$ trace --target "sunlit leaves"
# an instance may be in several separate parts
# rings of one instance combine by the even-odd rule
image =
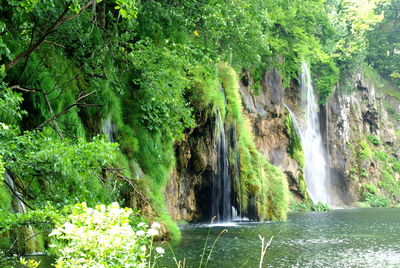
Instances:
[[[368,63],[372,65],[379,73],[397,85],[400,85],[400,35],[398,34],[400,30],[399,22],[400,3],[399,1],[393,0],[387,5],[381,5],[379,11],[380,12],[384,12],[385,16],[383,21],[375,26],[373,31],[368,33],[368,45],[369,43],[367,58]]]
[[[187,76],[186,71],[190,66],[190,50],[181,45],[166,43],[164,47],[157,46],[147,39],[146,41],[136,43],[133,50],[128,56],[132,59],[132,63],[138,74],[137,78],[133,80],[140,88],[138,103],[142,111],[141,119],[148,129],[165,134],[171,138],[180,139],[183,131],[185,128],[193,126],[194,122],[192,118],[191,111],[184,97],[184,92],[190,81]]]
[[[116,4],[115,9],[118,9],[120,13],[123,18],[128,19],[136,18],[137,12],[136,1],[134,0],[116,0],[115,2]]]
[[[152,242],[153,236],[158,234],[159,224],[153,223],[151,228],[144,222],[130,225],[131,219],[134,215],[132,209],[128,208],[121,208],[116,202],[109,205],[97,205],[94,209],[87,207],[86,203],[82,203],[75,205],[65,221],[50,233],[50,236],[54,238],[51,247],[55,247],[55,253],[57,256],[55,267],[85,267],[89,268],[100,267],[155,267],[151,265],[164,251],[162,248],[158,248],[153,252]]]
[[[13,91],[5,87],[5,85],[0,80],[0,122],[1,122],[9,124],[14,124],[18,122],[22,119],[22,116],[27,113],[20,108],[20,104],[22,103],[23,99],[20,94],[16,93]],[[3,85],[3,88],[1,88],[1,85]]]
[[[348,0],[342,1],[334,0],[330,0],[328,6],[330,5],[330,19],[336,30],[336,41],[334,54],[334,58],[345,67],[350,68],[354,65],[359,64],[364,60],[367,44],[366,33],[371,30],[374,25],[383,20],[383,13],[377,13],[376,9],[379,4],[384,4],[387,0]]]
[[[17,130],[10,128],[0,132],[0,155],[2,155],[6,166],[11,172],[25,183],[30,185],[29,189],[25,189],[33,196],[35,196],[35,202],[39,204],[47,200],[59,205],[74,203],[80,200],[86,200],[90,202],[103,199],[106,201],[117,193],[118,188],[110,189],[105,192],[103,187],[107,188],[107,183],[102,182],[102,167],[110,165],[115,158],[117,146],[99,137],[94,138],[91,142],[66,140],[60,140],[53,135],[48,130],[43,132],[26,132],[21,135]]]

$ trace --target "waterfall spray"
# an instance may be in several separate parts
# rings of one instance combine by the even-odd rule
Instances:
[[[304,114],[304,118],[303,123],[300,128],[300,132],[301,140],[305,157],[305,176],[308,192],[313,202],[320,202],[328,204],[331,204],[330,176],[329,176],[326,153],[325,149],[323,145],[318,114],[319,109],[312,84],[310,71],[306,63],[302,63],[301,84],[301,103]]]
[[[214,143],[216,150],[217,168],[217,172],[213,175],[212,188],[212,198],[211,217],[216,216],[219,222],[223,221],[227,221],[231,220],[232,207],[231,202],[231,177],[229,173],[228,148],[225,135],[224,124],[222,117],[218,109],[217,111],[215,124]]]

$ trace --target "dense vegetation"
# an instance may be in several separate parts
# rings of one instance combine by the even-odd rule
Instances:
[[[225,119],[237,124],[242,185],[235,185],[242,206],[246,207],[253,196],[262,219],[285,219],[288,205],[287,187],[283,172],[269,163],[256,149],[250,128],[243,113],[238,88],[238,80],[245,71],[254,78],[253,90],[258,93],[263,72],[274,67],[282,73],[286,85],[298,77],[300,63],[307,60],[312,66],[321,104],[327,101],[340,75],[361,63],[367,55],[366,44],[368,30],[383,18],[376,5],[384,1],[325,0],[284,0],[194,1],[182,0],[154,1],[114,0],[63,0],[0,0],[0,173],[5,175],[0,184],[1,234],[0,247],[10,252],[21,251],[26,245],[13,243],[18,229],[30,222],[39,231],[48,230],[65,207],[80,202],[85,202],[90,206],[118,201],[121,205],[138,207],[167,226],[172,237],[179,238],[179,231],[170,218],[164,203],[163,191],[175,162],[174,143],[184,139],[196,125],[196,111],[204,109],[213,117],[218,109]],[[29,213],[20,220],[15,219],[12,203],[16,197],[23,203],[26,210],[40,212],[43,217],[35,222],[36,213]],[[375,48],[367,56],[381,70],[386,70],[385,63],[377,62],[378,46],[370,43]],[[395,23],[396,17],[389,11],[398,5],[396,0],[390,5],[381,5],[380,9],[388,9],[390,16],[384,19]],[[291,147],[295,156],[300,158],[298,144]],[[396,69],[384,74],[396,78]],[[378,29],[369,34],[374,35],[386,33]],[[389,45],[396,41],[388,39]],[[379,38],[390,38],[390,34]]]

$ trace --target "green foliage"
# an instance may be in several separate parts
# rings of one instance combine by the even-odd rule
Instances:
[[[35,268],[39,267],[40,263],[40,262],[41,261],[37,262],[34,260],[33,259],[27,260],[24,258],[20,258],[20,263],[25,266],[29,268]]]
[[[55,267],[97,267],[100,265],[103,267],[144,267],[153,263],[165,252],[162,248],[156,248],[153,253],[152,241],[153,237],[158,234],[159,225],[154,223],[149,230],[147,223],[142,222],[134,225],[130,225],[130,218],[135,216],[130,208],[122,208],[116,203],[107,206],[103,205],[98,205],[93,209],[87,207],[86,203],[77,204],[73,207],[70,215],[68,215],[66,221],[58,225],[50,234],[54,239],[52,245],[57,256]]]
[[[366,160],[371,158],[372,156],[372,152],[368,144],[365,140],[364,140],[359,143],[359,152],[358,152],[360,160]]]
[[[379,12],[375,12],[380,4],[386,1],[377,0],[365,1],[347,0],[343,1],[339,0],[329,0],[326,4],[330,20],[335,29],[334,34],[335,32],[333,47],[335,61],[338,62],[342,70],[350,71],[360,65],[363,61],[365,57],[367,45],[367,33],[372,30],[372,27],[383,19],[383,14]]]
[[[69,211],[68,207],[58,210],[51,206],[46,206],[45,208],[27,212],[28,213],[13,213],[2,210],[2,217],[0,220],[0,235],[3,235],[8,232],[14,229],[30,225],[36,227],[41,229],[39,230],[46,230],[46,228],[54,228],[55,224],[64,220],[65,216]]]
[[[193,106],[198,110],[204,110],[208,111],[212,114],[215,114],[216,110],[220,111],[222,118],[225,118],[226,113],[226,109],[225,96],[224,92],[221,88],[218,76],[218,66],[213,64],[210,67],[198,65],[196,66],[190,71],[191,79],[191,85],[188,91],[188,97]]]
[[[367,193],[364,193],[364,202],[368,203],[371,207],[387,207],[391,206],[390,198],[389,200],[387,197],[380,195],[376,195],[369,192],[365,192]]]
[[[174,237],[179,237],[179,231],[168,215],[164,200],[163,192],[175,162],[174,142],[185,139],[195,125],[194,116],[205,112],[209,116],[219,111],[227,124],[235,125],[237,129],[242,185],[235,185],[243,210],[256,206],[261,219],[284,219],[287,210],[288,188],[284,174],[280,169],[269,164],[256,148],[249,123],[244,114],[239,93],[237,75],[230,66],[250,72],[258,85],[266,69],[276,67],[283,74],[286,86],[298,75],[300,63],[309,59],[321,103],[325,103],[332,92],[338,77],[340,67],[355,58],[365,42],[364,34],[381,16],[373,14],[376,1],[359,11],[357,2],[346,0],[343,6],[337,1],[270,0],[206,1],[144,1],[137,5],[135,0],[96,1],[96,6],[87,6],[88,1],[21,0],[3,0],[0,10],[0,155],[0,174],[7,168],[17,182],[24,186],[26,202],[35,208],[42,208],[47,200],[57,207],[84,201],[91,205],[119,201],[129,203],[131,197],[130,188],[120,181],[122,176],[146,195],[146,205],[154,207],[154,215],[168,227]],[[290,149],[292,157],[302,165],[303,159],[300,144],[287,118],[286,128],[291,141]],[[0,181],[0,207],[10,212],[10,193]],[[120,146],[96,136],[103,131],[110,135]],[[360,148],[360,158],[371,156],[367,148]],[[50,118],[54,118],[42,129],[36,128]],[[9,62],[19,59],[18,63],[11,68]],[[45,40],[36,47],[32,47],[38,40]],[[304,180],[300,180],[301,188],[305,191]],[[357,43],[350,42],[355,35]],[[336,12],[344,17],[332,16]],[[141,180],[129,180],[140,176]]]
[[[18,94],[7,88],[3,89],[2,90],[0,85],[0,122],[7,124],[13,124],[17,123],[21,120],[23,115],[27,113],[20,108],[20,104],[22,103],[23,99],[20,94]],[[2,128],[6,127],[4,124]],[[2,83],[0,80],[0,84]]]
[[[311,207],[311,211],[317,211],[321,212],[330,211],[330,209],[328,205],[321,202],[317,202],[319,203],[313,203],[313,205]]]
[[[362,186],[363,192],[364,190],[363,197],[364,201],[372,207],[387,207],[391,205],[390,201],[391,200],[386,197],[378,194],[377,190],[378,191],[376,186],[371,184],[365,184]]]
[[[65,140],[61,140],[54,138],[49,130],[41,132],[26,132],[20,135],[18,129],[11,129],[0,131],[0,142],[1,146],[0,153],[4,159],[6,168],[16,177],[20,179],[24,184],[28,184],[32,187],[26,189],[31,196],[35,196],[34,203],[40,206],[43,202],[50,201],[58,206],[74,203],[78,200],[84,200],[90,203],[98,201],[108,201],[114,198],[118,192],[118,188],[114,181],[107,180],[107,178],[100,179],[102,175],[102,168],[113,163],[118,145],[109,142],[99,137],[93,138],[92,142]],[[104,192],[105,187],[109,189]]]
[[[373,145],[377,146],[382,144],[378,137],[377,137],[373,135],[367,135],[366,137],[370,143],[371,142]]]
[[[308,212],[312,211],[317,212],[324,212],[329,211],[331,210],[329,206],[326,204],[321,202],[315,203],[314,203],[310,200],[302,201],[304,202],[299,202],[295,200],[294,199],[291,203],[291,211],[295,211]]]
[[[149,130],[161,133],[174,139],[182,139],[182,133],[184,129],[193,126],[194,122],[191,116],[191,110],[188,106],[184,97],[184,90],[189,85],[189,81],[186,75],[186,68],[188,68],[190,55],[186,54],[185,47],[173,44],[162,47],[155,46],[151,41],[144,40],[136,43],[132,52],[128,55],[132,59],[133,67],[138,73],[138,76],[134,79],[134,83],[140,87],[137,96],[141,112],[141,120]]]
[[[377,159],[381,161],[387,161],[389,157],[387,153],[384,151],[378,151],[374,153],[376,159]]]
[[[367,192],[372,194],[376,194],[377,193],[377,189],[375,185],[371,184],[364,184],[363,186],[362,184],[362,189]]]
[[[303,149],[301,143],[300,136],[298,132],[295,127],[290,114],[288,110],[286,108],[285,126],[285,130],[287,135],[289,139],[289,144],[288,148],[290,156],[301,166],[299,167],[304,167],[304,156]]]
[[[252,206],[256,208],[260,219],[285,220],[288,207],[289,198],[287,181],[281,169],[270,164],[261,153],[257,150],[253,140],[253,135],[248,121],[244,114],[241,99],[239,93],[239,84],[238,77],[235,71],[226,64],[219,64],[219,77],[225,91],[227,106],[227,121],[235,123],[237,130],[240,159],[240,185],[235,185],[241,209],[245,212],[248,208]]]
[[[378,12],[383,12],[385,16],[381,23],[377,24],[374,28],[368,35],[368,47],[367,62],[383,76],[397,86],[400,85],[399,73],[400,67],[399,61],[400,57],[399,52],[399,42],[400,40],[398,34],[395,34],[399,31],[398,18],[398,13],[400,9],[400,3],[395,0],[390,0],[388,4],[380,6]]]

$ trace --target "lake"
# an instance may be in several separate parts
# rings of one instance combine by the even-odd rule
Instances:
[[[263,223],[241,222],[217,225],[188,225],[182,228],[183,239],[179,245],[173,246],[176,255],[179,260],[186,258],[186,264],[190,267],[198,267],[207,234],[210,230],[209,247],[224,228],[229,231],[223,234],[216,244],[207,267],[258,267],[260,256],[261,243],[259,238],[259,234],[267,239],[274,237],[265,257],[263,267],[400,267],[400,209],[369,208],[367,209],[345,209],[322,212],[290,213],[287,222],[269,222]],[[161,266],[175,267],[172,261],[164,260]]]
[[[201,256],[208,233],[210,233],[209,238],[208,249],[222,230],[227,228],[228,232],[223,234],[217,242],[207,267],[229,268],[244,267],[258,267],[259,263],[261,243],[259,238],[259,234],[267,239],[274,237],[265,257],[263,267],[329,267],[335,268],[366,267],[371,268],[386,267],[400,267],[400,209],[373,208],[365,209],[349,209],[333,210],[329,212],[315,212],[289,213],[287,222],[265,222],[261,223],[249,222],[237,222],[225,224],[210,225],[204,224],[182,226],[182,241],[177,245],[172,246],[179,261],[185,258],[187,267],[199,267]],[[166,244],[161,245],[166,249],[167,255],[160,260],[158,267],[176,267]],[[34,258],[42,261],[40,267],[50,267],[49,258],[38,256]],[[203,265],[208,255],[208,251],[204,258]]]

